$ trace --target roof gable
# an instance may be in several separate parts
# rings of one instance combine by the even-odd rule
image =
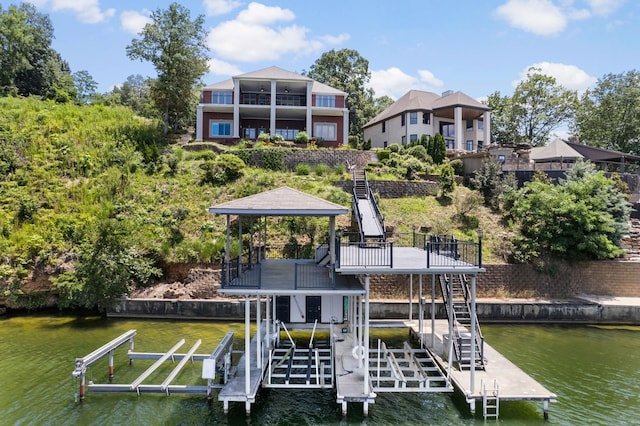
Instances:
[[[263,69],[254,71],[247,73],[234,76],[234,79],[266,79],[289,80],[308,81],[312,81],[312,79],[298,74],[293,72],[288,71],[276,66],[272,66]]]
[[[211,213],[234,215],[277,216],[334,216],[348,213],[348,209],[342,206],[285,186],[279,188],[235,200],[212,206],[207,210]]]

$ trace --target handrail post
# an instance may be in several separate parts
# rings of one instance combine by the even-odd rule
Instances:
[[[430,260],[431,246],[431,242],[429,241],[428,240],[426,245],[427,263],[427,268],[430,268]]]
[[[390,268],[393,268],[393,242],[390,242]]]

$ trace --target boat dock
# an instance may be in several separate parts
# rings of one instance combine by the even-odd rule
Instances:
[[[485,417],[491,417],[492,413],[487,411],[495,411],[496,417],[500,401],[543,401],[544,419],[548,418],[548,402],[555,402],[557,396],[534,379],[485,342],[484,347],[484,369],[476,369],[472,378],[472,369],[460,369],[454,361],[450,371],[451,380],[454,385],[466,398],[472,413],[475,413],[475,405],[477,401],[483,401],[483,413]],[[412,320],[403,322],[408,327],[413,338],[431,351],[434,359],[443,368],[447,368],[449,353],[448,342],[449,326],[447,320],[435,320],[435,332],[432,339],[431,320],[423,321],[421,334],[419,321]]]

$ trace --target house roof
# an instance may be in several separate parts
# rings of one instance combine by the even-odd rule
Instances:
[[[335,216],[347,213],[349,210],[345,207],[285,186],[279,188],[213,206],[207,210],[211,213],[234,215],[273,216]]]
[[[569,146],[581,154],[586,158],[593,161],[619,161],[623,159],[628,160],[640,161],[640,156],[630,154],[586,145],[578,143],[564,142]]]
[[[540,147],[532,147],[530,153],[529,158],[535,161],[540,162],[558,160],[572,160],[584,158],[584,156],[570,146],[564,141],[560,139],[556,139],[547,145]]]
[[[368,127],[407,111],[418,110],[436,111],[456,107],[470,108],[485,111],[491,110],[487,106],[481,103],[461,92],[454,92],[441,96],[435,93],[417,90],[411,90],[363,126]]]
[[[234,76],[234,78],[241,79],[264,79],[287,80],[312,81],[312,79],[298,74],[293,72],[288,71],[276,66],[272,66],[263,69],[250,72]]]
[[[241,80],[273,80],[305,83],[312,82],[312,92],[333,95],[347,95],[347,93],[316,81],[308,77],[300,75],[296,73],[288,71],[276,66],[272,66],[263,69],[237,75],[230,79],[203,87],[203,90],[234,90],[234,79]]]

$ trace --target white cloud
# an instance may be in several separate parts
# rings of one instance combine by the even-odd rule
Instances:
[[[505,4],[497,8],[495,12],[500,17],[506,20],[512,27],[519,28],[538,35],[555,35],[561,32],[566,28],[567,20],[561,9],[548,0],[508,0]]]
[[[54,11],[70,11],[76,14],[78,19],[82,22],[92,24],[105,21],[115,14],[116,10],[114,8],[102,9],[99,4],[99,0],[38,0],[30,2],[39,7],[51,6],[49,7]]]
[[[371,71],[371,78],[369,83],[369,87],[373,88],[376,97],[384,96],[388,96],[394,99],[397,99],[412,89],[431,91],[437,90],[444,85],[443,81],[435,77],[432,72],[425,70],[418,70],[418,78],[406,73],[397,67],[392,67],[385,70]]]
[[[275,61],[286,55],[297,55],[315,53],[320,51],[327,45],[337,45],[349,38],[348,34],[341,34],[337,36],[325,35],[314,39],[307,36],[310,31],[307,27],[294,24],[287,25],[287,23],[295,20],[295,15],[291,10],[278,7],[270,7],[253,1],[232,20],[226,21],[211,29],[208,35],[208,46],[217,57],[227,60],[248,62]]]
[[[343,33],[337,36],[326,35],[319,38],[324,42],[329,45],[339,45],[345,42],[350,39],[350,35],[346,33]]]
[[[222,15],[228,13],[241,6],[242,2],[235,0],[204,0],[203,3],[205,7],[206,13],[209,16],[215,16]]]
[[[590,6],[593,14],[602,16],[606,16],[612,13],[620,7],[624,2],[624,0],[587,0],[587,2]]]
[[[265,25],[273,24],[280,21],[291,21],[295,19],[295,15],[291,10],[278,7],[267,6],[256,2],[251,2],[247,8],[238,14],[237,20],[247,24],[266,26]]]
[[[223,76],[230,76],[238,75],[244,73],[238,67],[227,62],[214,58],[209,60],[208,64],[209,72],[214,75]]]
[[[578,8],[574,7],[574,0],[551,0],[507,0],[507,2],[496,9],[495,14],[508,22],[510,26],[539,35],[549,36],[561,33],[567,26],[569,21],[576,20],[583,20],[597,16],[607,16],[613,13],[623,4],[625,0],[585,0],[581,3],[586,3],[585,7]]]
[[[420,77],[420,80],[428,84],[429,86],[438,88],[443,86],[444,82],[440,79],[436,78],[432,72],[428,70],[418,70],[418,73]]]
[[[120,14],[120,18],[121,24],[124,30],[130,33],[136,34],[140,33],[146,24],[152,22],[146,10],[142,13],[135,11],[127,10],[129,11],[124,11]]]
[[[529,68],[533,67],[541,70],[541,74],[554,77],[558,84],[569,90],[574,90],[581,93],[597,82],[597,78],[591,76],[583,70],[574,65],[570,65],[558,63],[541,62],[530,65],[520,73],[520,79],[513,82],[514,88],[521,81],[526,79]]]

